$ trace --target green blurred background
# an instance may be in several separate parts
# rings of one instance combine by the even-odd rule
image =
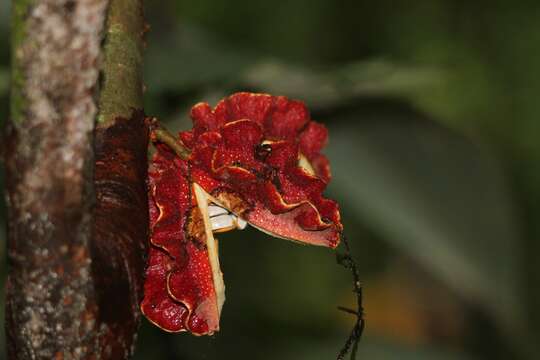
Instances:
[[[395,0],[363,1],[299,0],[284,1],[147,1],[146,13],[150,28],[145,62],[146,112],[159,117],[174,130],[189,128],[188,109],[201,99],[213,104],[234,91],[260,91],[302,99],[310,107],[313,118],[329,126],[331,138],[325,153],[330,156],[334,177],[326,194],[340,202],[346,235],[350,238],[364,287],[367,326],[359,351],[358,359],[540,359],[540,334],[540,221],[540,19],[540,1]],[[219,334],[209,338],[167,334],[144,322],[139,337],[136,359],[335,359],[355,319],[335,309],[339,305],[354,306],[350,274],[337,264],[331,250],[298,246],[249,229],[219,236],[222,268],[228,290]],[[9,95],[9,1],[0,0],[0,119],[7,120]],[[5,207],[0,210],[0,283],[5,280]]]

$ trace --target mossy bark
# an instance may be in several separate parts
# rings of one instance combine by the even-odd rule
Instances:
[[[138,305],[141,297],[147,227],[146,166],[147,131],[142,110],[142,81],[141,72],[144,25],[141,0],[16,0],[12,7],[12,55],[11,119],[7,127],[5,159],[7,180],[9,269],[6,297],[6,325],[8,337],[8,357],[14,359],[128,359],[133,352],[140,316]]]
[[[144,44],[143,36],[146,29],[142,9],[142,0],[113,0],[110,4],[107,19],[106,36],[103,51],[104,52],[102,78],[99,101],[99,111],[98,121],[100,125],[109,123],[117,117],[130,118],[134,109],[141,109],[143,105],[142,61]]]
[[[24,107],[24,99],[22,95],[22,91],[24,84],[22,70],[22,65],[17,61],[18,51],[21,48],[26,36],[26,24],[25,20],[31,4],[32,4],[32,0],[21,0],[12,2],[11,39],[11,65],[11,97],[10,116],[13,122],[22,118],[22,111]]]

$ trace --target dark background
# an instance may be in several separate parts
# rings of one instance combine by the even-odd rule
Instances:
[[[313,118],[328,125],[331,137],[326,152],[331,160],[334,177],[326,194],[340,202],[346,235],[350,238],[364,286],[367,326],[358,359],[538,359],[540,334],[540,241],[540,100],[540,3],[536,1],[474,1],[426,0],[338,1],[325,0],[265,1],[169,1],[147,1],[147,18],[150,25],[145,68],[146,112],[159,117],[175,130],[189,128],[188,109],[201,99],[214,105],[220,98],[236,91],[260,91],[304,100],[311,110]],[[336,310],[337,305],[354,306],[350,274],[336,264],[332,250],[295,245],[249,229],[219,236],[221,261],[227,288],[220,333],[210,338],[166,334],[144,321],[139,337],[137,359],[333,359],[344,342],[355,318]],[[8,118],[9,84],[9,2],[0,0],[0,122]],[[5,280],[5,207],[0,210],[0,283]]]

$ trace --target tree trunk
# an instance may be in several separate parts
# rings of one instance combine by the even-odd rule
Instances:
[[[147,230],[146,167],[147,131],[142,110],[142,85],[141,70],[144,26],[141,0],[17,0],[13,2],[11,120],[7,131],[5,159],[7,175],[9,269],[6,300],[6,328],[8,336],[8,354],[10,359],[124,359],[132,355],[140,315],[138,307],[141,298]]]

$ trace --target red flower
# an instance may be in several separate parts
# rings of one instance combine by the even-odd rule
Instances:
[[[243,219],[255,227],[274,236],[304,243],[336,248],[342,228],[337,204],[321,195],[330,179],[329,161],[320,152],[327,140],[327,131],[324,126],[311,120],[304,103],[264,94],[238,93],[223,100],[213,110],[207,103],[199,103],[192,108],[193,130],[180,133],[180,139],[190,152],[189,158],[183,160],[158,140],[149,175],[149,198],[151,237],[151,248],[145,288],[145,297],[141,309],[148,319],[165,330],[174,332],[188,330],[197,335],[210,334],[219,329],[219,317],[224,298],[224,287],[217,254],[217,243],[212,236],[213,221],[209,216],[208,206],[216,205],[229,211],[237,226]]]

